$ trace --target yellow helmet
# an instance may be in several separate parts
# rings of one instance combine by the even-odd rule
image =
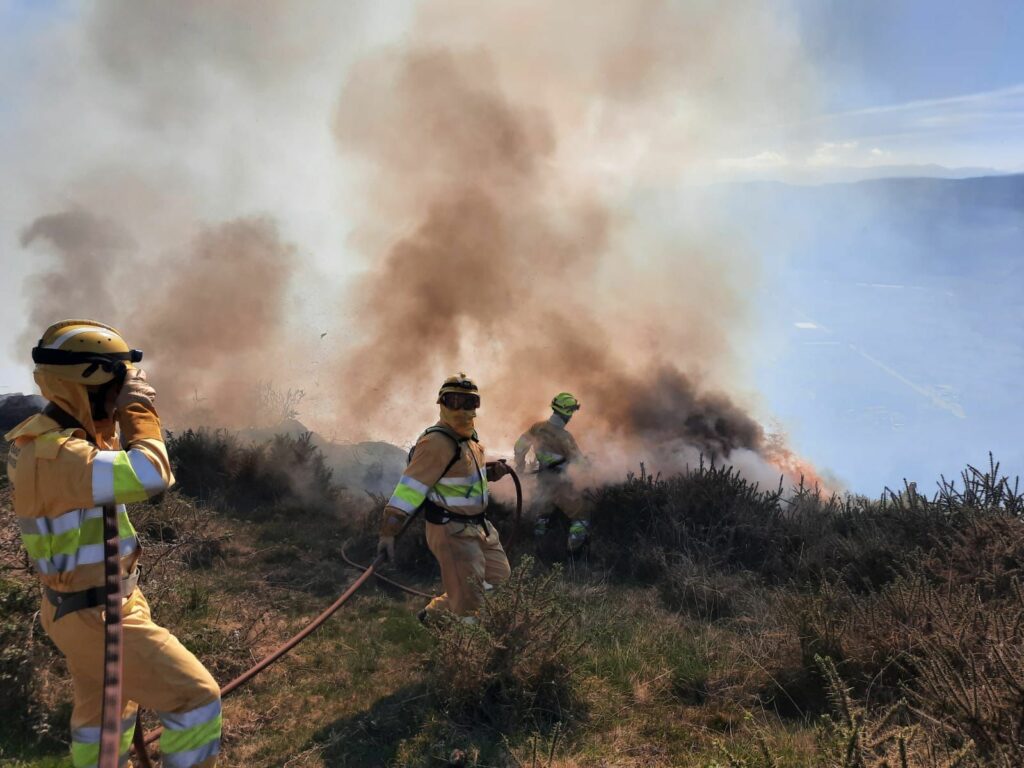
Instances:
[[[447,377],[443,383],[438,393],[438,398],[437,402],[440,403],[442,396],[449,393],[466,394],[475,394],[479,396],[478,386],[461,371],[458,375]]]
[[[580,404],[576,397],[567,392],[562,392],[555,396],[551,402],[551,406],[553,410],[563,416],[570,417],[576,411],[580,409]]]
[[[32,351],[32,358],[36,364],[35,373],[48,375],[61,380],[88,386],[103,385],[121,376],[123,372],[142,359],[142,352],[129,347],[117,330],[105,324],[90,320],[65,320],[50,326],[44,333],[38,344]]]

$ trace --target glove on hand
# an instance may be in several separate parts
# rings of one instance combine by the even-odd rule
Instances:
[[[393,508],[388,508],[385,512],[385,516],[380,529],[380,536],[382,539],[387,537],[393,539],[402,528],[407,516],[400,512],[396,512]]]
[[[378,555],[384,554],[389,562],[394,562],[395,558],[395,536],[381,536],[378,544],[377,551]]]
[[[123,412],[129,405],[138,403],[150,410],[155,410],[155,401],[156,393],[152,386],[147,382],[145,372],[140,369],[128,369],[124,381],[114,403],[115,409]]]

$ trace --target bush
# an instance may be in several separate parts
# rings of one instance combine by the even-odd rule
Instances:
[[[962,475],[962,489],[943,479],[934,498],[928,499],[909,484],[902,493],[889,492],[874,503],[862,497],[825,497],[816,490],[798,486],[787,496],[781,488],[765,491],[741,477],[737,469],[702,462],[698,467],[665,479],[644,474],[592,491],[593,559],[616,574],[648,583],[660,583],[671,578],[670,571],[680,562],[719,564],[728,572],[745,571],[757,574],[769,583],[811,585],[838,578],[859,593],[879,589],[900,575],[905,565],[926,559],[932,551],[938,554],[937,566],[948,567],[944,560],[952,548],[968,580],[980,573],[970,548],[980,542],[996,546],[1008,526],[1017,525],[1024,510],[1024,495],[998,474],[998,465],[992,462],[987,473],[971,467]],[[1024,548],[1015,546],[993,553],[993,564],[1003,576],[1024,561]]]
[[[59,664],[51,644],[39,638],[46,636],[35,625],[35,616],[38,606],[38,590],[15,582],[0,579],[0,690],[4,691],[0,699],[0,732],[4,737],[0,741],[39,741],[50,733],[52,715],[42,701],[45,684],[42,670]]]
[[[454,720],[485,722],[498,728],[519,727],[528,722],[540,727],[569,718],[573,712],[575,658],[581,644],[576,639],[577,616],[571,610],[561,592],[559,568],[542,575],[534,575],[532,558],[524,558],[507,582],[488,594],[480,611],[478,623],[467,623],[450,614],[431,621],[430,628],[438,641],[431,657],[430,688],[437,700]]]
[[[642,474],[639,478],[630,474],[625,483],[605,487],[593,492],[592,522],[594,530],[592,550],[598,561],[620,574],[651,582],[663,578],[668,558],[658,552],[683,554],[699,560],[729,561],[735,567],[779,570],[768,561],[776,556],[782,510],[780,505],[781,491],[763,492],[740,476],[733,468],[702,464],[697,469],[664,479]],[[634,556],[635,551],[645,553],[640,559]]]
[[[684,556],[669,567],[659,587],[659,593],[665,606],[672,610],[680,612],[699,620],[712,621],[737,615],[749,600],[757,586],[757,581],[750,574],[730,573],[725,569],[698,563]]]
[[[855,694],[862,698],[866,719],[874,706],[890,706],[905,696],[915,720],[928,731],[924,742],[930,755],[947,756],[919,764],[947,765],[955,758],[972,765],[973,755],[985,765],[1007,766],[1024,764],[1024,674],[1024,589],[1021,584],[1024,555],[1024,521],[1020,520],[1021,498],[992,463],[987,473],[970,468],[964,474],[962,491],[944,481],[935,499],[926,500],[913,493],[894,495],[881,507],[890,515],[905,514],[907,519],[934,520],[927,534],[933,546],[928,554],[902,566],[900,575],[878,589],[856,590],[839,578],[828,579],[810,593],[791,597],[789,616],[800,642],[805,670],[810,672],[820,665],[817,656],[829,658],[835,674],[826,669],[820,684],[834,693],[836,675],[840,670]],[[846,723],[844,733],[853,738],[852,722]]]
[[[821,720],[817,739],[821,765],[831,768],[977,768],[993,764],[979,759],[973,741],[967,740],[951,746],[933,728],[915,725],[912,710],[904,699],[873,715],[855,701],[831,659],[819,657],[815,660],[826,683],[832,713]],[[1021,763],[997,763],[1008,767]]]
[[[278,435],[263,444],[245,445],[234,435],[224,430],[190,429],[179,435],[169,434],[167,444],[180,491],[199,500],[216,502],[235,512],[259,519],[299,509],[305,513],[324,513],[334,508],[339,490],[332,482],[332,472],[309,432],[297,437]]]

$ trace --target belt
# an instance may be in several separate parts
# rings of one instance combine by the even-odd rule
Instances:
[[[54,621],[71,613],[105,604],[105,587],[96,587],[74,592],[59,592],[44,585],[43,590],[47,598],[56,609],[54,616]],[[136,588],[139,578],[139,571],[137,567],[132,573],[122,579],[122,595],[127,598]]]
[[[559,474],[566,470],[568,467],[568,459],[562,459],[558,461],[550,464],[541,464],[538,468],[538,474],[546,473]]]
[[[429,522],[442,525],[452,521],[470,524],[486,524],[486,513],[482,512],[475,515],[462,515],[443,508],[436,504],[428,500],[423,506],[425,519]]]

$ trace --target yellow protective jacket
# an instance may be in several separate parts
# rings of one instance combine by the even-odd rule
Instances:
[[[564,468],[581,457],[581,453],[575,440],[565,427],[564,422],[553,413],[549,419],[535,423],[519,438],[514,448],[516,466],[522,466],[530,449],[532,449],[541,470]]]
[[[61,592],[73,592],[104,585],[102,506],[117,504],[123,576],[131,572],[139,555],[139,543],[124,504],[144,500],[167,489],[174,481],[157,414],[143,404],[133,403],[118,414],[123,450],[106,449],[89,442],[83,429],[65,429],[45,414],[34,415],[5,435],[11,443],[7,469],[14,492],[14,509],[24,545],[44,585]]]
[[[473,516],[484,512],[489,502],[488,480],[494,480],[493,471],[486,469],[485,449],[474,437],[460,440],[460,456],[445,473],[445,469],[455,456],[456,444],[452,438],[442,432],[425,432],[416,443],[412,458],[386,506],[381,535],[395,535],[407,516],[413,513],[428,499],[443,509],[461,516]],[[445,427],[440,421],[434,426]]]

